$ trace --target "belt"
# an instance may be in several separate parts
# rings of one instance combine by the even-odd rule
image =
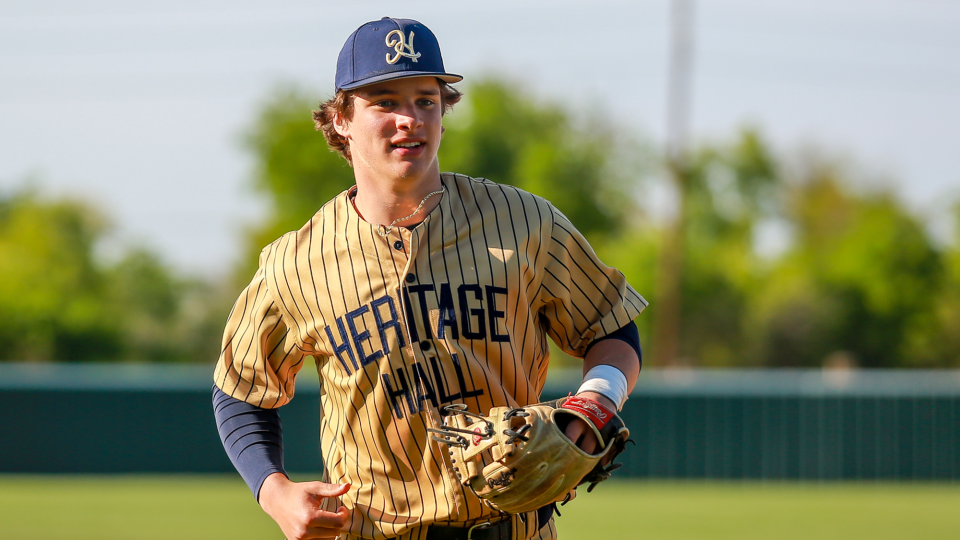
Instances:
[[[427,533],[426,540],[513,540],[511,520],[507,520],[491,524],[489,522],[480,524],[469,528],[459,527],[433,526],[429,527]]]
[[[495,523],[484,523],[468,528],[463,527],[429,526],[427,533],[426,540],[513,540],[512,520],[508,519]],[[550,505],[539,509],[537,513],[537,526],[542,528],[552,516],[554,508]]]

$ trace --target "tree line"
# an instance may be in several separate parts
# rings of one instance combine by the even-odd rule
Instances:
[[[759,131],[746,129],[722,142],[699,145],[681,163],[684,185],[679,226],[679,350],[676,358],[658,359],[661,363],[703,366],[765,366],[960,367],[960,204],[954,205],[954,233],[948,244],[934,239],[924,218],[913,214],[890,188],[862,186],[856,169],[817,154],[777,155]],[[97,211],[75,200],[49,200],[27,190],[0,199],[0,360],[132,360],[212,362],[218,352],[221,327],[236,295],[253,274],[260,248],[285,232],[298,228],[326,201],[352,185],[352,171],[313,128],[310,110],[317,107],[317,94],[289,88],[273,95],[257,113],[243,143],[255,158],[252,188],[270,204],[267,218],[249,231],[239,263],[223,281],[224,287],[178,274],[150,252],[135,249],[109,265],[98,260],[94,249],[106,230]],[[657,340],[655,318],[665,266],[658,263],[673,238],[647,199],[664,176],[660,155],[634,135],[595,114],[583,119],[558,103],[539,99],[514,82],[491,78],[464,87],[465,99],[447,119],[440,168],[511,184],[548,198],[584,232],[603,260],[617,267],[652,305],[637,320],[645,350]]]

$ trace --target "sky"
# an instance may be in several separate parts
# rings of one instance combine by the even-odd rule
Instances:
[[[620,127],[660,145],[665,137],[671,5],[670,0],[529,0],[361,2],[286,0],[263,1],[0,0],[0,196],[28,187],[47,195],[78,197],[97,206],[114,224],[105,255],[139,245],[160,253],[165,260],[183,270],[213,276],[235,265],[244,231],[264,216],[265,205],[251,189],[252,160],[241,143],[260,107],[277,88],[293,84],[317,93],[318,102],[332,95],[336,57],[347,36],[364,22],[386,16],[418,19],[432,29],[440,41],[447,70],[471,78],[498,72],[520,81],[539,96],[568,106],[572,113],[611,117]],[[784,0],[776,1],[694,0],[692,77],[689,130],[692,144],[728,140],[743,126],[757,127],[784,156],[810,148],[850,161],[866,180],[898,191],[916,213],[944,226],[950,205],[960,200],[960,0]]]

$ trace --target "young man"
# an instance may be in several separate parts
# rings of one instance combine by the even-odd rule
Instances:
[[[478,414],[496,406],[520,406],[538,402],[548,366],[547,334],[565,351],[584,358],[585,381],[577,393],[613,408],[620,407],[638,377],[640,348],[633,319],[647,304],[615,269],[603,265],[571,223],[545,200],[509,186],[440,171],[436,155],[443,135],[442,117],[461,95],[448,84],[462,79],[444,70],[438,43],[431,31],[417,21],[387,18],[362,25],[345,43],[337,64],[337,95],[315,113],[318,128],[353,167],[357,185],[325,204],[307,225],[282,237],[262,250],[259,270],[239,298],[226,325],[222,353],[215,372],[214,406],[224,447],[264,508],[290,540],[310,538],[496,539],[556,538],[550,507],[518,516],[500,515],[458,483],[446,448],[430,439],[426,429],[441,426],[440,407],[459,402]],[[324,464],[323,481],[295,483],[282,470],[281,432],[275,409],[293,398],[295,377],[306,355],[316,358],[321,384],[321,442]],[[583,422],[573,422],[565,433],[584,450],[594,452],[597,442]]]

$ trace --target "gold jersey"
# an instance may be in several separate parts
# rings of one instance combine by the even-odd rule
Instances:
[[[628,285],[622,273],[601,263],[581,234],[547,201],[517,188],[446,172],[440,176],[444,188],[438,205],[415,229],[395,228],[385,237],[357,214],[346,191],[329,202],[300,230],[286,234],[262,250],[259,269],[229,315],[214,382],[227,395],[264,408],[280,407],[294,397],[295,379],[307,356],[315,356],[321,387],[321,445],[325,482],[352,484],[341,500],[325,500],[325,508],[333,512],[341,502],[351,513],[345,538],[422,538],[428,525],[470,526],[499,516],[456,480],[446,447],[430,440],[426,428],[440,425],[439,407],[461,402],[477,413],[498,406],[517,406],[539,402],[549,363],[548,335],[567,353],[581,358],[591,342],[630,323],[648,303]],[[534,512],[524,520],[514,518],[517,539],[536,537]],[[547,538],[554,534],[552,524],[539,534]]]

